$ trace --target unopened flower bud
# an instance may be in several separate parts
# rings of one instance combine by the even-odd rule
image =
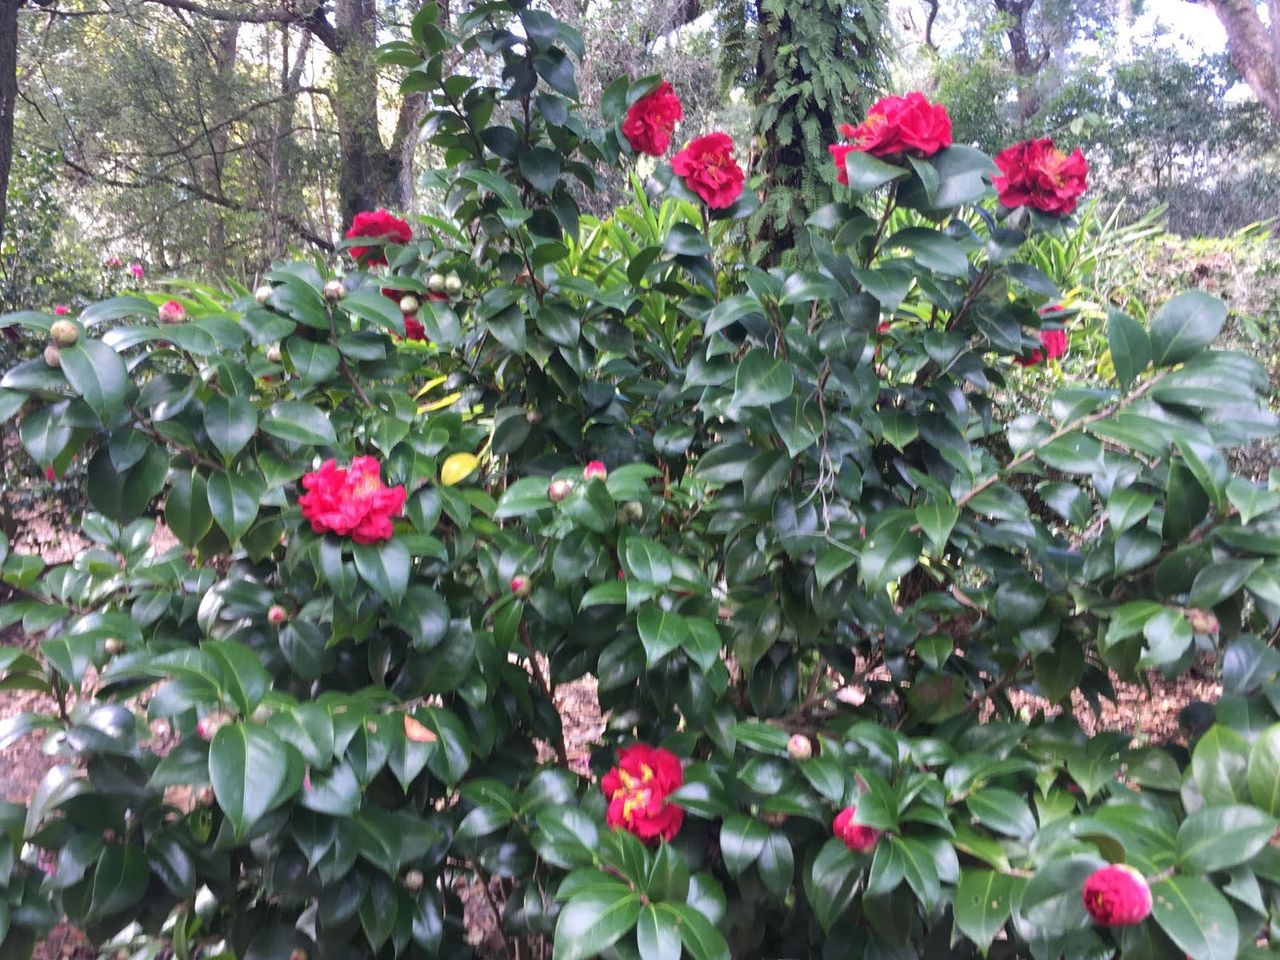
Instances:
[[[282,352],[279,344],[271,344],[266,351],[266,357],[269,362],[274,363],[280,363],[282,360]]]
[[[621,511],[624,522],[637,523],[643,519],[644,515],[644,509],[642,504],[637,501],[634,500],[626,502],[623,506]]]
[[[405,875],[402,882],[405,889],[414,892],[421,890],[424,884],[425,879],[422,871],[415,869],[411,869]]]
[[[52,339],[57,346],[68,347],[74,345],[79,340],[79,329],[73,322],[66,320],[58,320],[51,325],[50,334]]]
[[[1143,874],[1133,867],[1126,864],[1112,864],[1094,871],[1084,882],[1082,893],[1083,904],[1095,923],[1107,927],[1115,927],[1135,925],[1142,922],[1152,911],[1152,896],[1150,888]]]
[[[279,626],[285,623],[289,618],[288,611],[282,606],[277,604],[270,607],[267,614],[267,618],[269,623],[275,626]]]
[[[527,577],[520,575],[515,575],[510,582],[510,588],[512,593],[518,597],[527,597],[531,590],[531,582]]]
[[[548,492],[548,496],[551,501],[557,503],[566,499],[571,493],[573,489],[573,484],[571,480],[565,479],[556,479],[550,482]]]
[[[264,284],[257,287],[254,294],[255,300],[260,304],[265,304],[272,294],[273,289],[270,285]]]
[[[309,960],[309,954],[303,948],[294,948],[289,955],[289,960]]]
[[[330,301],[339,301],[346,297],[346,291],[342,281],[334,279],[327,282],[323,288],[323,296]]]
[[[455,274],[450,273],[445,280],[444,291],[451,296],[456,296],[462,292],[462,283],[459,277]]]
[[[583,471],[583,478],[588,481],[594,478],[598,478],[604,481],[607,477],[607,470],[603,462],[599,460],[591,460],[585,467]]]
[[[259,704],[254,710],[251,716],[251,720],[256,723],[264,724],[269,720],[273,713],[272,709],[265,704]]]
[[[45,362],[49,367],[56,368],[60,367],[60,352],[58,346],[54,344],[48,344],[44,350],[43,357]]]
[[[207,741],[212,740],[217,731],[231,720],[230,715],[225,712],[217,712],[201,718],[197,723],[196,730],[198,736]]]
[[[531,409],[526,412],[526,421],[530,424],[539,424],[542,418],[541,412],[535,409]]]
[[[444,292],[446,284],[446,278],[441,273],[432,273],[429,277],[427,283],[429,291],[437,293]]]
[[[195,794],[195,805],[201,807],[207,807],[212,806],[215,801],[215,797],[214,792],[211,786],[204,786]]]
[[[407,314],[414,314],[419,310],[420,304],[417,298],[410,294],[407,294],[399,300],[399,307],[402,313]]]
[[[175,300],[169,300],[160,306],[158,313],[160,322],[166,324],[176,324],[185,321],[186,317],[185,309],[182,304]]]
[[[788,755],[794,760],[799,761],[808,760],[812,755],[812,744],[809,738],[800,734],[796,734],[790,737],[787,747]]]
[[[125,648],[124,642],[116,638],[108,638],[104,644],[104,648],[107,654],[114,656],[122,652]]]
[[[1185,612],[1188,621],[1194,632],[1201,634],[1217,634],[1220,627],[1217,617],[1210,611],[1198,608],[1188,608]]]

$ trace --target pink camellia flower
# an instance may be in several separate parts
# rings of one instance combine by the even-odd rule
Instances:
[[[530,581],[527,577],[520,575],[516,575],[511,578],[510,583],[510,589],[513,594],[518,597],[527,597],[531,590],[531,585]]]
[[[743,191],[745,175],[733,156],[734,142],[730,136],[720,131],[694,139],[672,158],[672,170],[710,209],[724,209],[733,205]]]
[[[682,105],[670,83],[664,80],[658,87],[640,99],[630,107],[622,126],[623,133],[635,152],[661,157],[668,150],[675,123],[683,119]]]
[[[106,268],[111,268],[118,269],[123,265],[120,257],[112,255],[103,259],[103,266]]]
[[[660,837],[670,841],[678,834],[684,818],[684,809],[674,803],[667,802],[667,798],[683,784],[683,769],[679,759],[670,750],[636,742],[618,752],[618,764],[601,779],[601,789],[609,802],[605,820],[612,829],[626,829],[646,843],[656,842]]]
[[[876,846],[881,836],[881,830],[855,823],[856,806],[849,806],[840,811],[834,819],[832,828],[834,836],[841,841],[854,853],[868,853]]]
[[[231,715],[225,712],[221,711],[203,716],[197,723],[196,730],[198,736],[207,741],[211,741],[218,730],[231,721]]]
[[[70,314],[70,308],[64,304],[57,304],[53,310],[53,314],[57,316],[64,316]]]
[[[548,496],[551,501],[556,503],[561,502],[567,498],[572,492],[573,488],[573,484],[571,480],[561,478],[551,481],[548,490]]]
[[[1108,927],[1126,926],[1140,923],[1150,914],[1152,907],[1152,896],[1150,888],[1141,872],[1126,864],[1113,864],[1098,869],[1087,878],[1083,886],[1082,897],[1085,908],[1096,923]]]
[[[603,462],[599,460],[591,460],[585,467],[583,471],[583,478],[587,481],[596,478],[603,480],[607,478],[607,470]]]
[[[185,309],[181,303],[175,300],[168,300],[159,307],[158,312],[158,316],[161,323],[170,324],[175,324],[183,322],[186,318]]]
[[[298,498],[303,518],[310,521],[313,531],[319,534],[331,532],[341,536],[350,536],[356,543],[368,545],[392,538],[393,529],[392,518],[400,513],[406,498],[406,491],[403,485],[388,488],[381,479],[381,466],[374,457],[364,456],[353,459],[350,469],[338,468],[335,459],[329,459],[316,471],[303,475],[302,486],[307,492]]]
[[[57,474],[54,467],[51,465],[45,468],[45,477],[48,482],[54,482],[57,478]]]
[[[133,277],[137,280],[141,280],[144,275],[144,269],[141,263],[137,262],[131,262],[128,268]]]
[[[1079,147],[1068,156],[1056,148],[1051,137],[1028,140],[1012,146],[997,154],[993,161],[1002,173],[992,179],[1000,203],[1007,208],[1027,206],[1051,215],[1066,216],[1075,210],[1079,197],[1086,191],[1088,164]]]
[[[412,240],[412,229],[408,223],[384,209],[357,213],[345,235],[347,239],[358,238],[377,239],[396,244],[405,244]],[[352,246],[349,250],[350,255],[358,261],[365,257],[368,265],[384,265],[388,262],[382,247]]]

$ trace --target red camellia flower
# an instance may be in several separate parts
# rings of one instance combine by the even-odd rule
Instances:
[[[880,158],[896,157],[909,154],[920,158],[929,157],[952,144],[951,122],[944,105],[930,103],[921,92],[911,92],[904,97],[892,96],[883,98],[872,106],[863,122],[856,127],[846,124],[840,126],[840,134],[850,143],[834,145],[828,148],[836,162],[838,182],[847,183],[843,160],[850,150],[866,152]]]
[[[51,465],[45,468],[45,477],[48,482],[54,482],[57,478],[57,474],[54,467]]]
[[[1056,359],[1065,355],[1067,348],[1067,335],[1065,330],[1041,330],[1040,334],[1043,350],[1035,349],[1027,356],[1015,357],[1015,362],[1024,367],[1034,366],[1043,363],[1047,359]]]
[[[1152,893],[1142,873],[1126,864],[1116,864],[1100,868],[1089,876],[1084,883],[1082,895],[1084,906],[1095,922],[1103,926],[1112,927],[1139,924],[1150,914],[1152,907]]]
[[[1079,197],[1085,192],[1088,166],[1085,157],[1079,147],[1068,156],[1056,148],[1051,138],[1029,140],[1009,147],[993,158],[1002,173],[992,180],[1001,204],[1009,208],[1028,206],[1048,214],[1064,216],[1074,211]]]
[[[68,306],[64,304],[59,304],[54,307],[53,314],[59,316],[64,316],[69,314],[70,310]]]
[[[405,339],[425,342],[427,339],[424,326],[415,316],[404,314],[405,335]]]
[[[349,469],[339,468],[333,458],[326,461],[319,470],[303,475],[302,485],[307,492],[298,499],[303,515],[316,533],[330,532],[343,536],[349,536],[358,544],[370,544],[389,539],[393,533],[392,518],[400,513],[406,498],[406,491],[403,485],[388,488],[381,480],[379,463],[374,457],[355,457]]]
[[[664,155],[668,149],[675,123],[683,119],[682,104],[669,82],[663,81],[657,88],[640,99],[630,107],[622,126],[623,132],[635,152],[658,156]]]
[[[412,230],[408,223],[383,209],[357,213],[345,235],[347,239],[360,238],[375,238],[389,242],[402,244],[407,243],[412,239]],[[385,265],[387,261],[382,247],[354,246],[348,249],[352,257],[359,261],[367,256],[368,265]]]
[[[605,775],[601,782],[602,791],[609,801],[606,818],[610,827],[626,829],[648,844],[661,837],[669,841],[679,832],[684,816],[683,808],[665,799],[683,784],[683,770],[679,759],[667,749],[637,742],[619,751],[618,764]]]
[[[881,835],[881,830],[855,823],[856,806],[849,806],[839,812],[833,822],[833,835],[855,853],[868,853],[877,845]]]
[[[733,157],[734,142],[730,136],[721,132],[716,132],[695,139],[673,157],[672,166],[674,173],[684,179],[686,185],[712,209],[723,209],[732,205],[742,193],[746,176]]]

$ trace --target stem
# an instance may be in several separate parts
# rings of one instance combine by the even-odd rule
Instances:
[[[531,671],[539,687],[545,696],[554,704],[554,696],[550,683],[539,662],[537,652],[529,636],[527,625],[522,621],[519,625],[519,634],[522,642],[527,651]],[[559,763],[567,769],[569,768],[568,753],[562,723],[557,742],[553,745]]]
[[[891,183],[887,197],[885,209],[873,234],[868,252],[863,263],[864,268],[869,267],[878,251],[879,244],[890,217],[896,207],[897,181]]]
[[[136,410],[131,410],[135,418],[133,426],[145,435],[161,444],[166,445],[176,450],[195,464],[214,470],[221,471],[225,469],[223,465],[212,460],[205,456],[198,450],[172,438],[162,435],[152,427],[146,424]]]
[[[338,346],[338,338],[332,304],[326,303],[326,309],[332,346],[338,351],[339,359],[339,368],[341,372],[353,388],[356,394],[365,406],[372,409],[374,405],[369,399],[359,382],[355,378]]]

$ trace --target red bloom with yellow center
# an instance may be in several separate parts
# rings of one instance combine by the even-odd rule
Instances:
[[[683,784],[683,770],[679,759],[667,749],[638,742],[619,751],[618,764],[605,775],[601,782],[602,791],[609,801],[606,819],[610,827],[626,829],[648,844],[660,838],[670,841],[677,835],[683,822],[684,810],[676,804],[667,802],[667,797]]]
[[[305,492],[299,499],[302,516],[311,523],[313,531],[319,534],[331,532],[341,536],[349,536],[357,543],[366,545],[389,539],[393,532],[392,518],[399,515],[407,496],[403,484],[388,488],[381,479],[379,463],[374,457],[355,457],[349,469],[339,468],[333,458],[326,461],[319,470],[303,475],[302,484]]]
[[[697,194],[710,209],[724,209],[732,206],[743,190],[746,175],[733,157],[734,143],[730,136],[720,131],[694,139],[672,158],[672,171],[683,179],[688,188]]]
[[[1079,147],[1068,156],[1056,148],[1051,137],[1028,140],[1010,147],[998,154],[994,160],[1002,174],[992,179],[1000,204],[1009,208],[1027,206],[1051,215],[1064,216],[1074,211],[1079,197],[1086,191],[1088,164]]]

